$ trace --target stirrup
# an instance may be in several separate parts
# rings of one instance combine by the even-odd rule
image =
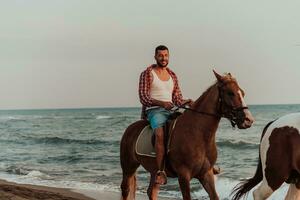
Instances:
[[[158,185],[159,184],[163,185],[167,184],[167,176],[164,170],[158,170],[156,174],[155,181]],[[156,181],[158,176],[163,176],[165,180],[165,182],[163,183],[157,183]]]

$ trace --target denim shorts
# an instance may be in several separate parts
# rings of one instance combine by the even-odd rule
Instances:
[[[147,118],[150,123],[151,128],[154,129],[161,127],[163,127],[171,114],[171,112],[163,108],[159,107],[160,108],[155,108],[147,110],[146,112]]]

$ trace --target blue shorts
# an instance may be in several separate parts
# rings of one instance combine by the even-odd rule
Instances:
[[[147,110],[146,112],[147,118],[150,123],[151,128],[154,129],[161,127],[163,127],[171,114],[171,112],[163,108],[159,107],[160,108],[155,108]]]

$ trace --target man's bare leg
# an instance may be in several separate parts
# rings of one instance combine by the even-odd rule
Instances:
[[[165,175],[164,168],[164,157],[165,153],[164,142],[164,134],[163,127],[159,127],[159,128],[154,129],[156,138],[155,142],[156,158],[158,169],[157,175],[156,175],[155,179],[155,183],[160,184],[166,184],[167,180],[166,173]]]

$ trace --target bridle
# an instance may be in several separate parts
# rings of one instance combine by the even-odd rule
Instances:
[[[217,113],[211,113],[200,111],[188,107],[184,107],[187,105],[185,104],[184,104],[178,107],[178,109],[181,108],[185,110],[188,110],[202,115],[206,115],[214,117],[221,118],[223,117],[228,119],[230,122],[233,128],[238,124],[236,123],[240,123],[244,121],[244,114],[243,110],[248,109],[248,107],[244,106],[238,107],[234,107],[231,105],[227,104],[225,100],[224,101],[223,89],[222,89],[225,85],[227,83],[220,85],[218,85],[219,96],[218,94],[218,102]]]
[[[221,116],[227,118],[230,122],[233,128],[234,127],[239,123],[242,123],[244,120],[244,112],[242,112],[246,109],[248,109],[249,108],[245,106],[235,107],[226,103],[226,102],[224,99],[224,93],[223,89],[226,84],[228,84],[229,83],[225,83],[218,85],[219,94],[218,107],[218,113],[221,113]]]

